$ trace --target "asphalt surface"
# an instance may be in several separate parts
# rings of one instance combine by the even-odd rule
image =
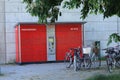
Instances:
[[[0,80],[85,80],[90,77],[94,75],[103,74],[111,74],[107,71],[107,67],[106,69],[105,65],[100,68],[93,69],[87,70],[80,70],[76,72],[77,71],[74,71],[73,67],[69,68],[69,69],[65,67],[65,64],[63,63],[43,63],[41,64],[33,64],[21,65],[13,64],[1,65],[1,71]],[[115,73],[119,71],[120,71],[120,70],[114,70],[114,74]]]

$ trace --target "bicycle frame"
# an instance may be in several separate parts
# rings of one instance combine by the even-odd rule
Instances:
[[[107,53],[106,60],[107,65],[109,73],[110,72],[114,71],[113,70],[113,68],[115,68],[117,63],[120,61],[120,55],[118,58],[118,56],[120,53],[119,51],[116,51],[114,47],[110,47],[110,48],[103,49],[107,51],[104,53]],[[120,66],[120,65],[119,64],[119,66]]]

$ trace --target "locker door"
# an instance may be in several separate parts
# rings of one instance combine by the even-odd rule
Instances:
[[[71,23],[72,24],[68,23],[64,23],[66,24],[56,24],[56,28],[55,26],[56,30],[56,60],[59,61],[64,60],[65,53],[71,48],[75,48],[79,46],[82,47],[82,28],[81,24],[79,24],[73,23],[75,24]]]
[[[18,44],[22,45],[19,47],[21,47],[20,51],[21,49],[20,57],[22,58],[20,58],[22,63],[31,62],[38,62],[47,61],[47,55],[46,48],[47,50],[46,45],[46,29],[45,25],[31,24],[21,24],[20,29],[20,43]]]

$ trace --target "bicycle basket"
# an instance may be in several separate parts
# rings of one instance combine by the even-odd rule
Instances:
[[[91,47],[87,47],[83,48],[83,54],[90,54],[91,52]]]

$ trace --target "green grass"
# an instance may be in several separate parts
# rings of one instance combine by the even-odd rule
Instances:
[[[0,73],[0,76],[4,76],[4,74]]]
[[[105,57],[101,57],[101,61],[105,61],[107,59]]]
[[[120,80],[120,72],[119,74],[115,74],[107,75],[97,75],[89,78],[86,80]]]

